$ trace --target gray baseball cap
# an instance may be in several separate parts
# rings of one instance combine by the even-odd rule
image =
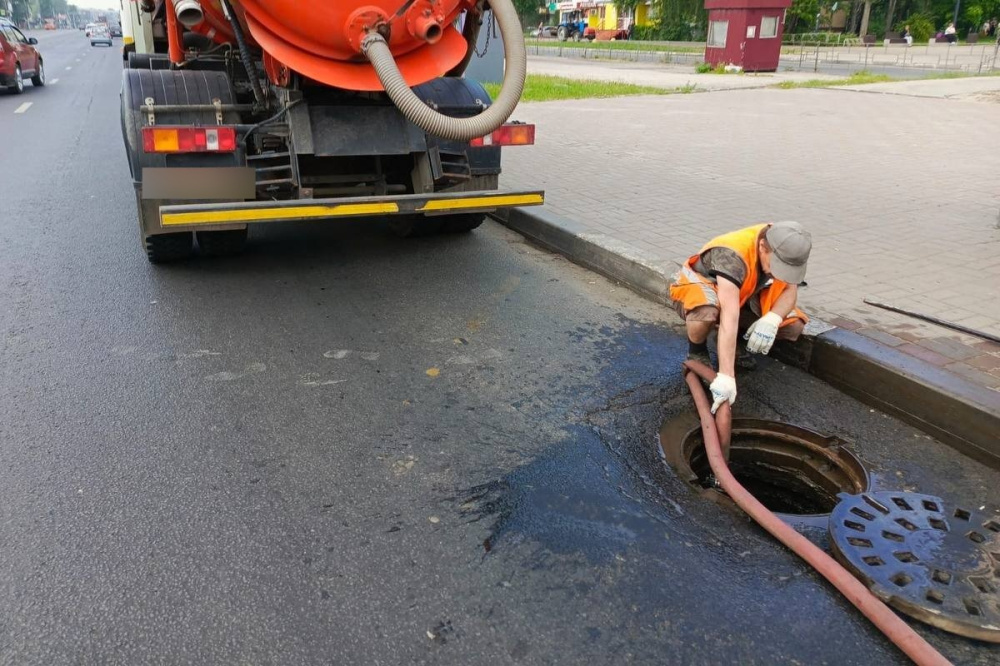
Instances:
[[[804,230],[798,222],[791,221],[775,222],[765,231],[765,238],[773,251],[771,257],[771,274],[777,279],[788,284],[798,284],[802,282],[806,273],[807,262],[811,250],[812,242],[810,233]]]

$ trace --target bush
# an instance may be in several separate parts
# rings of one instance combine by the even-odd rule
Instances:
[[[633,29],[632,39],[640,41],[656,41],[661,39],[658,26],[652,25],[644,25],[642,26],[635,26]]]
[[[973,5],[966,8],[964,15],[965,20],[969,26],[969,32],[974,32],[978,33],[982,25],[984,15],[983,8],[977,5]]]
[[[705,36],[705,16],[698,13],[659,20],[649,25],[641,26],[635,26],[632,38],[636,40],[649,41],[702,41]]]
[[[713,66],[705,62],[699,62],[695,64],[695,69],[696,73],[702,74],[709,73],[713,71]]]
[[[906,25],[909,25],[912,36],[915,43],[926,42],[935,34],[934,24],[928,16],[923,14],[915,14],[897,23],[895,30],[901,34]]]

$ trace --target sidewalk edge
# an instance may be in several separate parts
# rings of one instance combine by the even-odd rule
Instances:
[[[864,403],[889,413],[984,464],[1000,470],[1000,394],[983,389],[960,377],[870,339],[844,329],[820,326],[817,335],[806,335],[797,343],[776,348],[774,355],[781,360],[801,368]],[[668,282],[674,266],[650,259],[629,245],[603,235],[589,233],[577,223],[540,208],[497,211],[493,218],[543,247],[558,253],[576,263],[626,285],[640,294],[657,302],[666,303]]]
[[[668,279],[673,269],[664,262],[657,262],[646,257],[629,245],[606,236],[587,232],[575,222],[552,213],[543,208],[523,209],[512,208],[498,211],[490,215],[502,224],[528,238],[538,245],[562,255],[580,265],[626,285],[643,296],[665,305],[668,301]]]

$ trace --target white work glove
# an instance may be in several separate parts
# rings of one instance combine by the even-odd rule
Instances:
[[[749,326],[743,338],[748,341],[746,346],[748,351],[752,353],[768,354],[774,342],[779,327],[783,320],[781,316],[773,312],[769,312]]]
[[[735,378],[719,372],[709,387],[713,397],[713,404],[710,413],[715,414],[718,409],[723,403],[728,401],[731,406],[734,402],[737,394],[737,388]]]

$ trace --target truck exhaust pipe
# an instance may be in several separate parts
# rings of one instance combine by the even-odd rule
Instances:
[[[204,12],[200,0],[177,0],[174,6],[177,19],[181,24],[190,29],[201,23],[204,19]]]

